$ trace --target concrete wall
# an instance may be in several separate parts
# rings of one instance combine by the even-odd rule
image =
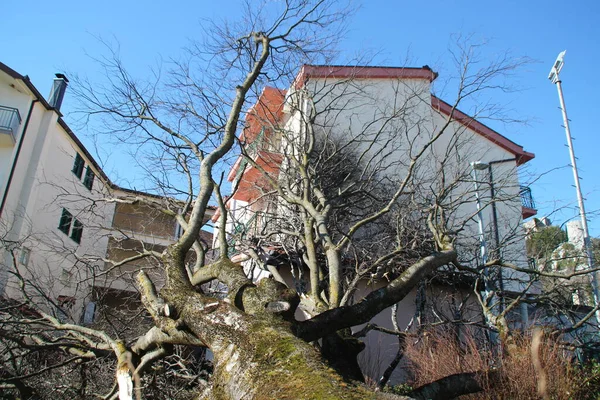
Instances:
[[[84,157],[86,167],[91,163],[50,114],[56,114],[48,110],[45,118],[51,120],[42,143],[41,138],[31,150],[32,156],[22,158],[23,162],[37,158],[38,163],[30,163],[26,172],[13,182],[15,190],[21,189],[17,205],[6,210],[3,218],[14,221],[13,232],[31,253],[27,268],[37,281],[41,281],[52,297],[65,296],[73,296],[82,301],[87,295],[85,287],[93,284],[91,278],[100,273],[101,259],[106,252],[114,205],[100,201],[108,194],[97,170],[92,190],[88,190],[79,178],[71,172],[76,153]],[[73,232],[73,221],[68,235],[57,229],[64,208],[84,225],[80,244],[71,237]],[[11,281],[5,291],[7,295],[17,295],[17,290]]]
[[[479,305],[474,297],[471,289],[458,286],[430,284],[423,287],[424,296],[417,301],[418,289],[413,289],[398,305],[397,318],[398,328],[408,333],[416,333],[418,324],[417,317],[420,316],[423,324],[439,325],[435,329],[451,332],[459,340],[464,340],[468,337],[483,337],[483,330],[465,325],[448,323],[448,321],[461,320],[482,324],[483,320]],[[362,340],[366,345],[365,350],[359,354],[359,364],[364,374],[372,379],[378,380],[397,354],[399,343],[397,337],[371,329]],[[405,382],[410,373],[410,359],[407,355],[394,371],[389,382],[392,385]],[[391,308],[387,308],[369,322],[388,329],[393,329]],[[367,285],[363,283],[357,297],[359,298],[378,288],[378,284]],[[364,325],[352,328],[353,332],[361,331]],[[417,313],[417,304],[422,308],[422,314]],[[408,336],[407,341],[415,339]]]

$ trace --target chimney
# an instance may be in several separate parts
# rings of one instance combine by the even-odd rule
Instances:
[[[49,97],[48,101],[51,107],[53,107],[56,111],[60,111],[60,109],[68,83],[69,82],[67,78],[64,74],[57,73],[55,78],[53,84]]]

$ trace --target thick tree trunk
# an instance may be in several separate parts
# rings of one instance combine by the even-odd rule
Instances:
[[[329,365],[337,371],[344,379],[359,382],[364,382],[364,377],[358,363],[358,354],[365,348],[365,344],[356,338],[352,337],[350,329],[346,329],[326,336],[322,340],[321,349],[321,353]]]
[[[375,399],[378,395],[365,388],[348,384],[334,371],[326,365],[315,347],[293,335],[289,325],[276,316],[266,315],[246,315],[225,302],[205,303],[205,297],[192,291],[175,295],[167,292],[169,303],[181,310],[181,320],[187,329],[203,340],[214,354],[214,369],[210,389],[203,398],[210,399]]]
[[[335,372],[324,364],[314,347],[298,339],[282,328],[258,324],[250,337],[235,344],[231,343],[223,350],[215,354],[215,368],[212,380],[212,388],[209,399],[364,399],[386,398],[364,387],[348,384]]]
[[[200,398],[212,399],[354,399],[399,398],[371,391],[363,386],[349,384],[336,372],[326,365],[317,349],[303,338],[296,337],[292,323],[284,321],[285,314],[297,306],[286,291],[262,281],[257,285],[244,281],[237,265],[226,259],[222,259],[213,265],[215,274],[224,273],[220,280],[226,282],[229,292],[227,300],[218,300],[201,294],[190,284],[185,270],[183,252],[179,247],[173,245],[164,256],[168,281],[161,294],[170,312],[165,317],[155,313],[155,321],[162,331],[174,338],[180,337],[182,332],[191,334],[212,350],[214,357],[214,368],[210,390]],[[141,284],[143,295],[149,310],[158,308],[151,306],[154,289]],[[269,306],[272,301],[281,300],[290,307],[277,315]],[[402,280],[408,287],[417,274],[409,269]],[[423,268],[435,264],[430,261],[416,266]],[[379,304],[373,307],[384,307],[386,303],[377,298]]]
[[[178,311],[179,318],[176,323],[179,329],[191,332],[208,346],[214,354],[214,369],[211,381],[211,388],[200,398],[211,399],[367,399],[385,398],[361,386],[355,386],[347,383],[323,361],[319,352],[314,346],[293,335],[290,324],[277,315],[264,314],[252,315],[242,312],[227,302],[210,299],[190,289],[180,288],[176,290],[168,289],[162,292],[169,305]]]

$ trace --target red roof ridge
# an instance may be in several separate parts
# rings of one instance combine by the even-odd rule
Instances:
[[[298,88],[309,78],[344,78],[367,79],[423,79],[431,82],[437,78],[438,74],[426,65],[422,67],[404,67],[345,65],[316,65],[306,64],[301,67],[295,81],[295,87]]]

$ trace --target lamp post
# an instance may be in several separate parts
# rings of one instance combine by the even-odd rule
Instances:
[[[484,266],[483,273],[484,289],[483,298],[482,300],[484,309],[488,309],[484,313],[486,321],[491,327],[495,328],[496,318],[497,314],[493,312],[493,305],[492,301],[494,296],[491,288],[491,284],[489,274],[489,268],[485,265],[488,261],[487,246],[484,229],[483,212],[481,204],[481,199],[479,191],[479,185],[477,171],[485,170],[489,168],[489,164],[479,161],[471,162],[473,181],[474,181],[478,221],[479,237],[480,251],[482,263]],[[489,338],[491,343],[496,344],[498,341],[497,335],[491,332]],[[488,312],[492,314],[492,316],[488,315]]]
[[[479,161],[473,162],[471,164],[475,189],[476,202],[477,210],[478,221],[480,249],[481,256],[482,262],[485,266],[488,260],[487,253],[487,246],[484,233],[484,226],[482,209],[480,196],[479,191],[479,186],[477,174],[477,170],[485,170],[489,168],[489,164]]]
[[[589,233],[584,203],[580,185],[580,180],[577,167],[567,113],[562,90],[562,84],[559,74],[564,65],[565,50],[559,54],[548,76],[549,80],[556,85],[558,93],[566,135],[576,191],[582,226],[584,239],[584,249],[586,254],[588,269],[593,271],[594,265],[593,252]],[[598,284],[600,280],[600,272],[597,271],[592,273],[592,277],[591,281],[594,300],[594,304],[598,306],[600,299],[600,294]],[[596,323],[600,325],[600,309],[596,311]]]
[[[493,165],[511,162],[516,162],[518,158],[508,158],[510,159],[495,160],[487,163],[488,174],[490,189],[490,193],[492,212],[492,225],[494,237],[494,245],[497,252],[496,258],[501,258],[500,247],[500,237],[498,223],[495,188],[493,170]],[[499,288],[501,293],[500,300],[500,306],[502,312],[505,308],[504,283],[504,278],[502,269],[499,269],[498,274]]]

